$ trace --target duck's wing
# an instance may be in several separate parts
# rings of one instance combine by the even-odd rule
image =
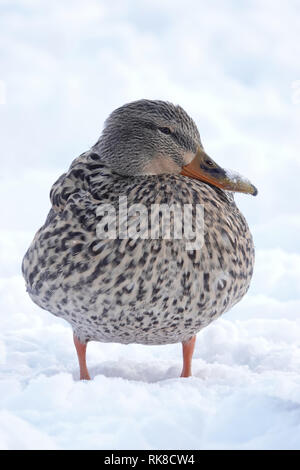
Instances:
[[[79,191],[88,191],[90,188],[91,182],[93,178],[101,173],[103,179],[109,171],[100,161],[98,155],[89,151],[82,154],[73,161],[68,171],[60,176],[58,179],[53,185],[50,192],[50,197],[52,208],[56,213],[63,211],[70,196]]]
[[[109,169],[102,163],[101,163],[98,155],[91,151],[87,151],[82,154],[73,161],[68,171],[60,176],[51,187],[50,194],[51,209],[48,214],[45,222],[42,228],[46,227],[52,222],[55,217],[63,212],[67,203],[72,195],[81,192],[95,192],[95,181],[99,181],[99,177],[103,182],[106,178],[111,179],[112,175]]]

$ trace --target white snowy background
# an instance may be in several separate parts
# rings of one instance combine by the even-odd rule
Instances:
[[[300,136],[300,4],[298,0],[230,0],[226,1],[170,0],[57,0],[49,2],[34,0],[1,0],[0,5],[0,123],[1,142],[0,211],[0,449],[300,449],[300,218],[299,214]],[[238,171],[250,179],[260,189],[257,197],[238,195],[236,199],[248,221],[255,240],[257,256],[254,277],[248,295],[231,311],[199,334],[193,364],[194,377],[180,380],[181,345],[151,347],[93,343],[88,345],[88,362],[93,381],[79,382],[77,361],[69,325],[35,306],[26,294],[20,268],[22,256],[49,210],[49,187],[75,157],[90,147],[98,138],[105,118],[115,107],[139,98],[165,99],[182,105],[197,122],[206,151],[220,164]]]

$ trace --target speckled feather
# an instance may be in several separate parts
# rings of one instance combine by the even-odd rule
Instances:
[[[28,292],[34,302],[51,313],[67,320],[82,343],[89,341],[153,344],[164,344],[186,341],[238,302],[248,290],[253,271],[254,251],[252,239],[246,220],[236,206],[231,194],[197,180],[178,175],[119,176],[100,160],[97,153],[90,151],[83,154],[75,160],[67,173],[61,176],[53,186],[50,194],[52,207],[45,223],[37,233],[24,258],[22,268]],[[204,208],[204,245],[200,250],[186,251],[184,240],[168,239],[126,239],[100,240],[96,234],[96,226],[102,217],[96,215],[97,207],[104,203],[112,203],[118,211],[118,198],[123,195],[128,197],[128,204],[143,203],[147,208],[156,203],[202,204]]]

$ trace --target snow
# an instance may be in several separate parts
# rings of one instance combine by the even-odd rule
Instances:
[[[67,0],[50,2],[17,0],[1,7],[1,36],[5,44],[1,58],[0,107],[1,148],[0,221],[0,449],[7,449],[194,449],[300,449],[300,258],[299,175],[300,118],[298,94],[299,70],[294,51],[299,42],[299,6],[294,1],[272,2],[272,16],[269,3],[253,0],[239,8],[236,2],[192,2],[191,8],[186,8],[186,2],[170,0],[149,2],[116,0],[111,2],[73,0],[71,10]],[[256,246],[256,261],[253,281],[247,296],[227,314],[199,333],[194,357],[192,378],[180,379],[181,345],[155,347],[89,343],[87,356],[92,382],[80,382],[77,361],[69,325],[35,306],[26,294],[20,271],[21,260],[36,231],[43,223],[49,209],[49,190],[54,181],[67,169],[74,158],[94,144],[109,113],[118,106],[140,98],[161,99],[180,104],[197,122],[206,151],[222,167],[232,167],[249,177],[260,193],[255,198],[237,194],[236,199],[250,226]]]
[[[179,378],[181,367],[181,345],[151,346],[90,343],[88,347],[88,364],[92,378],[90,382],[80,381],[76,356],[70,327],[62,320],[35,306],[26,294],[17,259],[24,251],[32,235],[26,232],[22,234],[4,231],[0,237],[2,248],[0,290],[1,327],[0,342],[0,449],[258,449],[300,449],[300,376],[299,265],[296,258],[279,250],[258,251],[256,273],[248,296],[230,312],[199,333],[193,363],[193,377],[186,379]],[[282,279],[290,272],[295,281],[287,289],[288,297],[281,288]],[[7,250],[14,247],[15,263],[8,269]],[[262,286],[262,278],[268,281]]]
[[[236,171],[229,169],[225,169],[226,177],[231,181],[236,184],[238,183],[242,183],[250,185],[251,184],[248,178],[247,178]]]

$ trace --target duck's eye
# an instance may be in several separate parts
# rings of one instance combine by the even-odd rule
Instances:
[[[163,133],[167,135],[170,135],[172,133],[170,129],[171,128],[165,127],[160,127],[159,130]]]
[[[206,159],[205,162],[208,166],[214,166],[214,162],[212,160]]]

